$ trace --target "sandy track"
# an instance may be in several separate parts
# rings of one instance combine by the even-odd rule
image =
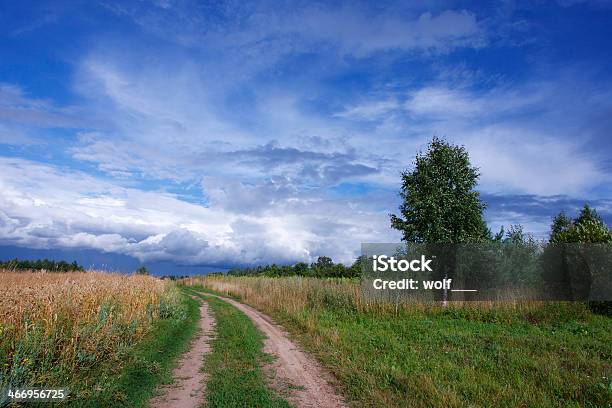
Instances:
[[[204,402],[206,382],[206,374],[201,370],[203,363],[205,354],[209,353],[211,349],[209,344],[212,337],[215,325],[215,321],[208,309],[208,303],[202,302],[200,309],[200,316],[199,327],[201,331],[191,345],[189,351],[182,356],[178,366],[173,371],[174,383],[161,389],[162,395],[154,398],[149,402],[152,408],[196,408],[201,406]]]
[[[300,350],[270,318],[251,307],[228,298],[218,297],[233,305],[248,316],[254,323],[267,337],[264,346],[264,351],[276,357],[271,367],[276,373],[275,381],[285,385],[291,385],[298,388],[291,390],[291,395],[286,399],[299,408],[335,408],[347,406],[326,379],[329,377],[317,362],[311,357]]]

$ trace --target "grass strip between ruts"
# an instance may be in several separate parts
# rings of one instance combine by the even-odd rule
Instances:
[[[212,351],[206,360],[205,367],[209,377],[207,387],[207,399],[209,407],[290,407],[289,403],[267,386],[264,372],[261,366],[270,361],[271,357],[263,352],[263,344],[264,336],[246,315],[233,306],[222,300],[198,293],[200,297],[208,302],[216,321],[216,334],[212,344]]]

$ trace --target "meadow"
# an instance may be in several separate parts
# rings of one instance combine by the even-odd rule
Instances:
[[[584,303],[502,302],[464,302],[443,307],[438,303],[394,302],[364,298],[357,279],[325,279],[294,277],[281,278],[212,276],[184,279],[182,284],[234,297],[268,314],[284,326],[296,340],[334,374],[343,393],[352,406],[369,407],[459,407],[468,406],[523,407],[607,407],[612,405],[612,319],[591,313]]]
[[[173,359],[187,346],[197,319],[197,305],[188,301],[174,284],[148,276],[124,275],[96,272],[81,272],[59,273],[0,271],[0,387],[66,387],[71,393],[66,405],[87,406],[134,406],[134,402],[145,401],[157,382],[166,374]],[[158,349],[165,347],[164,356],[152,356],[150,348],[156,345]],[[141,367],[145,360],[151,367]],[[171,337],[174,345],[165,344]]]

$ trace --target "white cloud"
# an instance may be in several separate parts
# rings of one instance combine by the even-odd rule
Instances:
[[[264,53],[269,61],[273,61],[281,55],[305,49],[330,48],[358,57],[365,57],[373,53],[393,50],[398,51],[430,50],[438,52],[444,52],[457,47],[480,47],[486,44],[486,34],[473,14],[465,10],[418,11],[419,5],[412,5],[412,9],[403,5],[390,5],[386,11],[353,3],[342,5],[306,4],[301,6],[296,4],[286,5],[264,2],[253,4],[237,3],[225,5],[221,13],[228,12],[228,17],[223,24],[213,21],[207,10],[198,4],[177,4],[172,7],[148,7],[146,2],[127,5],[121,2],[105,2],[108,8],[119,15],[128,16],[144,30],[166,39],[172,39],[180,44],[195,47],[205,45],[240,51],[242,54],[255,56]]]
[[[50,101],[28,97],[20,87],[12,84],[0,83],[0,118],[4,123],[4,127],[9,123],[14,124],[52,128],[75,128],[83,125],[84,121],[78,118],[78,110],[71,107],[59,107]]]
[[[400,106],[396,100],[374,100],[351,106],[348,107],[344,110],[335,114],[335,116],[348,119],[369,121],[378,120],[390,114]]]
[[[410,112],[420,115],[427,115],[447,117],[450,116],[470,116],[481,112],[485,106],[481,103],[482,101],[473,98],[466,92],[444,88],[426,87],[414,92],[405,104],[405,108]]]
[[[388,224],[387,214],[374,209],[366,201],[349,203],[316,197],[306,198],[293,196],[290,192],[267,201],[265,207],[255,208],[251,212],[225,205],[236,197],[252,197],[253,201],[265,197],[272,187],[231,185],[231,196],[218,194],[209,207],[184,202],[169,194],[128,188],[75,171],[69,171],[20,159],[0,158],[0,188],[3,192],[0,202],[1,243],[40,248],[90,248],[134,256],[144,261],[165,260],[188,264],[220,265],[237,263],[311,261],[317,255],[326,254],[339,261],[352,262],[362,240],[393,240],[399,238],[388,228],[379,227]]]
[[[548,82],[539,82],[536,87],[530,86],[523,86],[516,88],[511,88],[500,86],[485,90],[476,91],[463,88],[452,88],[444,86],[426,86],[415,91],[410,94],[404,105],[406,111],[418,117],[425,117],[437,119],[472,118],[476,117],[495,118],[537,107],[545,102],[552,90]]]
[[[310,40],[316,39],[337,45],[342,51],[359,56],[365,56],[378,51],[399,50],[422,50],[433,49],[442,51],[461,46],[478,47],[484,45],[485,38],[474,15],[466,11],[446,10],[438,14],[427,12],[421,14],[415,19],[404,18],[390,13],[385,13],[372,15],[365,11],[359,11],[354,8],[324,9],[314,7],[306,10],[292,18],[282,20],[271,26],[276,30],[287,33],[297,33]]]
[[[405,147],[412,142],[408,157],[425,147],[425,143],[433,134],[443,137],[454,143],[466,145],[473,163],[481,169],[480,189],[486,193],[585,196],[601,198],[612,178],[606,168],[605,142],[600,135],[601,116],[611,109],[608,88],[595,85],[571,72],[558,77],[532,81],[518,86],[503,84],[486,88],[466,85],[451,87],[442,81],[416,89],[405,95],[395,92],[393,96],[400,103],[382,115],[349,115],[344,112],[372,112],[379,106],[388,107],[389,95],[384,99],[372,100],[356,105],[350,105],[340,114],[347,120],[360,121],[367,117],[379,123],[376,150],[382,156],[395,159],[398,165],[407,165],[412,160],[401,155],[406,149],[398,149],[399,144]],[[592,141],[597,142],[603,149],[595,148]],[[574,100],[581,100],[581,105],[573,104]],[[395,182],[391,176],[389,182]],[[413,143],[420,140],[420,145]]]
[[[532,130],[518,127],[502,126],[486,127],[462,138],[469,151],[474,164],[480,168],[481,174],[480,188],[490,193],[522,193],[542,195],[551,195],[560,194],[572,196],[588,196],[594,188],[609,183],[612,178],[599,168],[598,163],[592,160],[590,155],[583,150],[583,142],[554,138],[549,135]]]

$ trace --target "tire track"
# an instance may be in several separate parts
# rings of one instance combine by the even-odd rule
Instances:
[[[274,355],[275,359],[270,368],[276,373],[275,382],[288,386],[290,393],[287,400],[299,408],[335,408],[346,407],[344,401],[335,391],[328,381],[329,376],[313,358],[299,349],[288,337],[286,333],[267,316],[253,308],[249,306],[228,298],[216,296],[232,305],[247,315],[254,323],[267,337],[264,344],[264,352]]]
[[[162,387],[160,390],[163,394],[150,400],[150,406],[154,408],[195,408],[199,407],[204,403],[206,383],[207,376],[202,370],[205,355],[211,351],[210,342],[214,334],[215,320],[209,310],[208,304],[203,300],[200,307],[200,317],[199,324],[200,332],[193,342],[191,343],[190,348],[181,358],[178,365],[173,371],[174,384]]]

